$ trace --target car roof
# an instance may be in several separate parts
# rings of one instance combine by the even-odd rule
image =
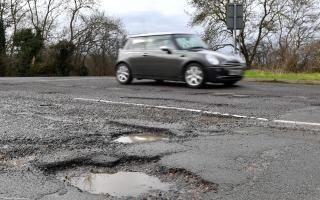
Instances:
[[[181,32],[160,32],[158,33],[149,33],[143,34],[133,35],[128,38],[132,38],[141,37],[154,36],[169,35],[179,35],[177,34],[186,35],[194,35],[193,33]]]

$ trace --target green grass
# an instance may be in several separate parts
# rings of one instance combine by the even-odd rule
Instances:
[[[250,70],[246,71],[246,77],[249,78],[261,79],[272,80],[280,81],[283,80],[304,81],[320,81],[320,73],[277,73],[265,71],[253,70]]]

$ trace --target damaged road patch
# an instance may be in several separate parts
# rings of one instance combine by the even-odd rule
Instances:
[[[80,177],[69,177],[64,181],[76,187],[77,187],[83,191],[86,191],[93,194],[106,195],[110,195],[116,197],[137,197],[151,192],[156,190],[160,191],[165,192],[169,191],[171,184],[162,183],[158,178],[150,176],[144,173],[136,172],[118,172],[114,174],[102,173],[91,173],[85,174]]]
[[[122,136],[115,140],[114,141],[114,142],[127,144],[138,143],[150,142],[161,141],[169,141],[169,137],[164,135],[165,134],[157,134],[145,133],[141,133],[139,134],[131,134],[126,136]]]
[[[77,166],[82,165],[87,165],[106,166],[106,167],[115,165],[119,160],[120,159],[110,156],[102,154],[104,153],[85,151],[87,150],[81,150],[77,151],[64,151],[56,152],[52,154],[48,154],[36,160],[34,163],[35,166],[41,169],[50,170],[52,170],[56,168],[65,168]]]
[[[67,169],[62,169],[55,171],[51,171],[50,173],[56,176],[58,180],[65,182],[68,186],[72,186],[77,188],[81,191],[90,193],[116,197],[134,198],[141,199],[147,198],[156,199],[179,199],[177,198],[187,199],[191,195],[201,199],[201,197],[209,192],[216,193],[218,185],[203,181],[197,176],[184,170],[176,169],[168,169],[158,164],[159,159],[135,158],[127,158],[125,162],[120,162],[116,165],[112,167],[98,167],[93,165],[76,167]]]

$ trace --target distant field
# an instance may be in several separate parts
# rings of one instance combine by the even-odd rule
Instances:
[[[308,81],[320,81],[320,73],[276,73],[264,71],[254,70],[249,70],[247,71],[246,72],[246,77],[249,78],[263,79],[272,80],[287,80]]]

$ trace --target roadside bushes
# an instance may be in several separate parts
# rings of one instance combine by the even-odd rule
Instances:
[[[31,67],[35,65],[37,60],[37,57],[44,45],[42,36],[40,31],[38,30],[34,34],[32,30],[33,29],[22,29],[16,33],[13,37],[13,43],[15,47],[16,47],[18,51],[15,64],[19,76],[26,76],[30,75],[30,71]]]
[[[72,57],[74,53],[75,49],[75,45],[73,43],[66,40],[61,40],[63,41],[60,41],[56,44],[51,46],[50,51],[50,53],[53,59],[53,67],[56,71],[57,75],[62,76],[68,76],[73,69],[72,61]]]
[[[33,33],[31,29],[24,29],[19,31],[18,31],[14,38],[14,42],[17,54],[13,55],[12,60],[5,59],[5,57],[0,56],[0,75],[13,76],[63,76],[76,75],[85,76],[89,75],[89,71],[83,62],[82,64],[75,65],[75,46],[73,43],[66,40],[62,40],[58,42],[47,47],[44,46],[41,39],[37,35]]]
[[[302,69],[301,67],[300,71],[319,72],[320,72],[320,41],[317,42],[313,43],[312,43],[305,47],[303,52],[301,60],[302,60],[301,63]]]
[[[277,47],[271,45],[265,44],[265,48],[259,49],[256,60],[255,59],[254,69],[264,70],[276,72],[293,72],[298,73],[302,72],[311,73],[316,72],[320,72],[320,41],[315,41],[306,44],[302,47],[300,49],[292,48],[288,45],[282,44]]]
[[[14,38],[14,44],[16,48],[18,53],[13,57],[12,61],[8,67],[5,74],[9,76],[67,76],[71,74],[74,69],[72,63],[75,47],[71,42],[64,40],[45,48],[43,44],[40,33],[33,33],[31,29],[22,29],[15,34]],[[2,60],[0,56],[0,66]],[[1,75],[1,68],[0,73]]]
[[[5,55],[4,54],[0,54],[0,76],[4,76],[6,75],[6,71],[7,59]]]
[[[4,26],[3,19],[0,18],[0,76],[4,76],[5,75],[6,61],[6,57],[5,53],[6,45],[5,28]]]
[[[72,29],[76,31],[72,38],[67,35],[61,36],[62,38],[58,39],[50,34],[48,36],[48,30],[44,30],[43,27],[39,28],[34,23],[32,28],[25,28],[19,29],[19,26],[15,26],[10,34],[2,34],[10,36],[7,38],[6,44],[2,45],[1,40],[1,27],[0,30],[0,46],[4,46],[3,50],[6,61],[0,60],[0,75],[13,76],[84,76],[91,75],[95,76],[114,75],[113,69],[117,58],[119,48],[123,46],[126,39],[126,32],[123,27],[120,20],[109,17],[103,12],[96,13],[81,17],[81,26]],[[6,72],[1,74],[1,69]]]

